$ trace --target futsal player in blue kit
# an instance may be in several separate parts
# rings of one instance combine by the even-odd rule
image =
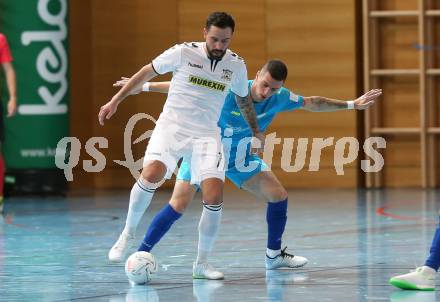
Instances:
[[[236,105],[232,94],[228,94],[226,98],[218,124],[221,130],[224,147],[225,159],[227,163],[226,177],[232,181],[236,186],[249,192],[258,198],[268,201],[266,217],[268,232],[266,255],[265,261],[266,269],[274,269],[287,267],[292,268],[304,266],[307,262],[307,258],[287,253],[285,248],[281,250],[281,241],[287,219],[288,194],[274,174],[259,156],[249,152],[249,148],[238,148],[239,144],[248,143],[252,136],[251,131]],[[250,80],[248,85],[257,116],[260,131],[265,131],[278,113],[300,109],[319,112],[352,109],[362,110],[371,106],[382,93],[380,89],[374,89],[355,100],[346,102],[317,96],[305,97],[297,95],[283,87],[287,74],[287,66],[280,60],[269,60],[257,74],[255,80]],[[189,161],[183,161],[180,167],[172,197],[169,203],[156,214],[149,227],[139,250],[150,252],[155,245],[165,234],[176,220],[180,218],[185,209],[196,193],[197,187],[191,184],[190,165]],[[221,279],[225,276],[215,269],[210,270],[207,257],[211,251],[200,242],[211,242],[210,247],[212,247],[217,235],[199,240],[203,234],[199,234],[198,256],[194,265],[203,264],[208,267],[204,270],[211,273],[200,275],[194,270],[192,278]],[[145,84],[143,90],[166,93],[170,82],[151,82]],[[124,78],[120,81],[116,82],[114,86],[123,86],[128,79]],[[248,167],[254,167],[250,172]],[[204,217],[205,222],[210,220]]]

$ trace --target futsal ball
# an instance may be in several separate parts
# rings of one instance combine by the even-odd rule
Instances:
[[[130,281],[136,284],[143,284],[148,283],[151,279],[151,275],[157,271],[157,264],[153,255],[150,253],[143,251],[139,251],[132,254],[127,260],[125,264],[125,271],[127,276]]]

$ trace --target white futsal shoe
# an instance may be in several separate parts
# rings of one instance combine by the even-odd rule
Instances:
[[[436,271],[428,266],[422,266],[413,271],[409,273],[393,277],[389,281],[392,285],[402,289],[415,290],[425,290],[430,291],[435,290]]]
[[[129,236],[127,233],[126,235],[123,231],[117,241],[110,250],[108,254],[108,258],[110,262],[120,262],[125,261],[125,257],[126,258],[129,251],[134,245],[135,237],[133,236]]]
[[[285,252],[287,248],[286,246],[277,257],[271,258],[266,255],[265,264],[267,270],[271,270],[281,268],[298,268],[303,266],[307,264],[308,260],[304,257],[299,256],[290,254]]]
[[[193,278],[196,279],[202,279],[217,280],[224,279],[224,274],[221,272],[216,270],[214,267],[207,263],[198,263],[194,262],[193,265]]]

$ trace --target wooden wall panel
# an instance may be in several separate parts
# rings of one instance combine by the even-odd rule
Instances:
[[[431,126],[436,127],[440,127],[440,77],[436,77],[433,81],[432,83],[433,87],[433,92],[434,100],[433,104],[434,104],[433,108],[435,112],[435,113],[431,122]]]
[[[405,138],[387,137],[387,147],[384,153],[384,158],[386,167],[384,170],[384,187],[418,187],[421,185],[420,176],[421,171],[420,166],[420,139],[417,137],[407,137]]]
[[[377,126],[380,127],[419,127],[420,123],[420,106],[418,101],[419,97],[419,84],[416,77],[412,76],[406,77],[386,77],[381,80],[381,87],[383,90],[386,97],[384,101],[377,104],[377,110],[381,110],[381,117],[382,117]]]
[[[434,162],[435,166],[435,171],[434,176],[435,174],[436,185],[439,186],[440,184],[440,144],[440,137],[438,136],[436,136],[434,146],[435,146],[435,150],[434,154],[436,159]]]
[[[418,0],[370,0],[374,6],[375,4],[378,10],[417,10],[418,8]]]
[[[435,37],[433,41],[431,41],[431,44],[427,46],[425,50],[430,52],[430,55],[431,53],[433,59],[432,66],[429,67],[440,69],[440,18],[436,18],[432,20],[433,24],[433,36]],[[440,2],[438,5],[440,6]]]
[[[96,81],[94,95],[96,114],[101,105],[108,101],[117,90],[110,85],[121,76],[126,75],[131,76],[144,65],[149,63],[152,59],[177,42],[177,4],[173,1],[164,2],[142,1],[100,1],[94,0],[95,10],[100,12],[93,17],[94,31],[94,77]],[[107,167],[113,169],[107,169],[100,173],[96,181],[96,187],[119,187],[126,188],[133,183],[133,178],[127,169],[120,166],[112,161],[125,158],[123,149],[124,143],[123,138],[124,128],[130,117],[139,112],[145,112],[157,118],[161,111],[166,97],[161,94],[142,94],[128,98],[119,106],[117,114],[102,127],[95,123],[95,133],[109,138],[109,148],[107,154]],[[133,140],[145,131],[153,129],[152,123],[144,121],[137,126],[133,136]],[[142,157],[148,142],[142,142],[132,148],[135,160]],[[116,168],[123,170],[122,177],[115,178],[112,171]],[[167,15],[167,22],[163,22],[163,15]]]
[[[434,1],[398,0],[364,0],[364,3],[372,3],[371,12],[366,12],[370,17],[370,22],[365,22],[370,35],[366,37],[369,45],[371,66],[372,70],[367,69],[366,74],[372,74],[370,79],[372,83],[379,83],[384,92],[383,102],[372,110],[370,116],[366,116],[368,127],[377,132],[383,131],[387,133],[387,148],[384,152],[385,162],[385,168],[381,178],[375,178],[373,185],[389,187],[406,186],[420,186],[424,187],[433,185],[434,180],[430,171],[435,164],[434,146],[435,140],[428,127],[436,124],[436,104],[432,97],[435,86],[430,76],[425,74],[427,68],[434,68],[436,59],[432,47],[436,38],[432,24],[435,20],[427,15],[426,8],[435,8]],[[374,76],[380,72],[386,75],[391,69],[395,75]],[[408,11],[413,16],[405,16],[399,15],[403,11]],[[374,10],[388,11],[388,13],[383,12],[380,16]],[[383,126],[387,129],[377,129]]]
[[[106,170],[95,174],[85,173],[79,168],[79,176],[71,187],[81,187],[88,184],[95,188],[128,188],[133,182],[133,178],[127,169],[112,161],[125,159],[123,148],[124,144],[123,135],[126,124],[131,116],[139,112],[145,112],[157,118],[162,109],[166,97],[161,94],[144,94],[127,98],[119,107],[115,116],[102,127],[97,123],[97,115],[101,106],[111,99],[118,89],[112,87],[113,82],[123,76],[130,76],[139,70],[143,65],[147,64],[156,56],[177,42],[177,1],[158,2],[137,0],[129,1],[109,1],[95,0],[90,2],[71,1],[71,11],[75,14],[90,14],[90,19],[71,18],[71,27],[75,35],[80,35],[87,23],[89,29],[86,33],[90,35],[89,46],[85,53],[72,53],[72,62],[78,61],[82,62],[83,58],[90,58],[88,64],[82,63],[81,68],[72,69],[75,91],[84,89],[87,93],[87,97],[80,94],[74,97],[73,101],[77,102],[73,107],[71,119],[73,125],[84,125],[84,127],[73,126],[72,135],[81,137],[83,145],[91,136],[102,136],[108,139],[109,143],[108,149],[102,150],[107,160]],[[133,140],[146,130],[153,129],[154,125],[148,122],[142,122],[134,129]],[[145,153],[146,141],[132,147],[135,159],[140,158]],[[82,108],[86,108],[90,112],[85,115],[89,118],[84,121],[84,113]],[[79,44],[85,41],[77,41],[71,46],[82,48]],[[83,82],[90,79],[90,87],[85,87]],[[169,76],[156,78],[160,80],[169,79]],[[163,22],[163,15],[167,16],[167,22]],[[86,155],[85,159],[92,159]]]
[[[268,57],[276,57],[285,61],[289,67],[289,76],[285,86],[302,96],[319,95],[342,99],[353,99],[356,95],[355,12],[354,3],[348,2],[321,0],[269,0],[266,6],[266,13]],[[335,136],[336,141],[339,137],[347,136],[356,137],[356,112],[314,113],[297,111],[276,120],[272,128],[282,132],[292,133],[296,136],[303,137],[330,137]],[[319,172],[287,173],[275,168],[274,170],[283,182],[295,187],[317,187],[323,185],[331,187],[352,187],[357,185],[357,177],[356,162],[345,168],[345,176],[337,176],[333,164],[333,148],[325,148],[322,154],[321,168]]]
[[[415,17],[407,17],[409,18],[386,19],[378,20],[380,28],[378,39],[379,55],[379,66],[375,66],[375,68],[391,69],[417,69],[419,65],[419,53],[420,45],[418,45],[418,28]]]
[[[94,109],[92,105],[88,104],[93,98],[93,77],[91,71],[91,67],[93,63],[92,56],[92,35],[91,12],[91,2],[87,1],[69,1],[69,32],[70,86],[70,132],[72,136],[76,136],[83,143],[90,137],[91,133],[90,128],[94,121],[93,116]],[[93,175],[83,172],[82,167],[78,166],[74,171],[74,183],[70,186],[75,189],[93,184]],[[79,162],[87,158],[83,152]]]
[[[428,0],[428,6],[426,6],[430,9],[440,9],[440,2],[437,0]]]

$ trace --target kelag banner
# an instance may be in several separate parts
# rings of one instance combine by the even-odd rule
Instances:
[[[3,149],[8,168],[17,169],[47,169],[56,168],[54,159],[57,142],[63,137],[68,135],[68,52],[68,35],[67,24],[68,0],[0,0],[0,30],[8,39],[14,60],[13,64],[17,75],[17,93],[18,111],[16,116],[6,120],[6,131]],[[3,106],[6,106],[8,98],[4,80],[2,86],[2,92]]]

